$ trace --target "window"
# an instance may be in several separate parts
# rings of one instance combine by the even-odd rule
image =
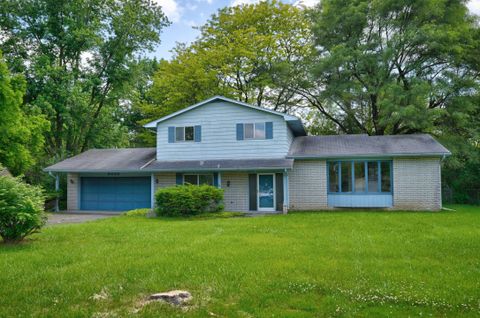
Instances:
[[[378,162],[368,162],[368,192],[378,192]]]
[[[244,124],[244,139],[253,139],[254,137],[254,124]]]
[[[205,184],[209,185],[213,185],[213,175],[211,174],[184,174],[183,177],[183,184],[201,185]]]
[[[265,123],[261,122],[263,123],[248,123],[244,124],[244,139],[265,139],[266,134],[265,129]]]
[[[354,181],[355,179],[354,187],[354,191],[357,192],[365,192],[366,190],[365,168],[365,162],[354,162]]]
[[[342,162],[341,165],[341,185],[342,192],[352,192],[352,175],[351,162]]]
[[[391,166],[390,162],[383,161],[382,163],[381,161],[381,191],[384,192],[391,192]]]
[[[329,191],[332,192],[339,192],[339,177],[338,179],[339,171],[339,163],[337,162],[333,162],[329,163]]]
[[[370,193],[391,193],[391,161],[371,161],[355,160],[353,161],[334,161],[328,163],[328,189],[330,193],[361,193],[365,194]]]
[[[183,127],[175,127],[175,141],[179,142],[180,141],[194,141],[194,127],[192,126],[187,126]]]
[[[256,123],[255,126],[255,139],[265,139],[265,123]]]

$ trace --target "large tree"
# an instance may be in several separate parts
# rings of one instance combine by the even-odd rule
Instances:
[[[479,92],[480,50],[480,32],[475,18],[470,16],[463,0],[442,1],[387,0],[383,1],[361,0],[323,0],[313,14],[315,41],[318,56],[311,63],[315,75],[306,83],[302,91],[324,116],[333,120],[340,131],[347,133],[392,134],[419,132],[437,132],[444,123],[463,125],[467,121],[472,120],[478,106],[474,101]]]
[[[312,53],[310,24],[303,8],[275,1],[263,1],[257,4],[228,7],[221,9],[199,28],[201,33],[198,39],[188,46],[181,44],[176,47],[172,61],[161,61],[147,99],[139,104],[146,121],[157,118],[217,94],[225,95],[246,102],[272,108],[279,111],[290,111],[299,104],[300,97],[294,89],[298,83],[295,79],[295,68],[302,62],[304,55]]]
[[[44,143],[43,132],[48,129],[48,123],[43,115],[38,114],[31,108],[27,113],[23,105],[23,98],[25,91],[25,79],[19,75],[12,76],[9,71],[0,51],[0,163],[8,168],[15,175],[23,173],[31,166],[35,163],[35,158],[41,151]]]
[[[161,29],[169,23],[158,5],[149,0],[2,0],[0,7],[0,45],[13,70],[24,73],[27,80],[27,88],[24,103],[41,109],[51,123],[51,129],[46,135],[46,152],[48,157],[56,156],[60,158],[83,151],[91,147],[109,147],[126,145],[128,141],[127,130],[121,122],[129,105],[130,91],[138,77],[139,55],[158,44]]]

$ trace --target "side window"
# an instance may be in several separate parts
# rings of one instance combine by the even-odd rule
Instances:
[[[244,124],[244,139],[254,139],[255,136],[254,131],[254,124],[250,123],[246,124]]]
[[[243,125],[243,139],[260,139],[258,140],[265,139],[273,139],[272,122],[260,122],[258,123],[244,123]],[[242,138],[236,138],[241,140]]]
[[[181,126],[179,127],[175,127],[175,142],[191,141],[195,141],[195,127],[193,126]]]

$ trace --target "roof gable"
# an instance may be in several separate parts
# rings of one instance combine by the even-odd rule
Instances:
[[[222,96],[215,96],[203,101],[180,110],[169,115],[163,117],[151,122],[144,125],[145,128],[157,128],[158,123],[166,121],[172,118],[192,110],[208,104],[218,100],[233,104],[238,105],[249,108],[255,110],[265,112],[283,117],[285,121],[290,122],[298,122],[301,124],[301,120],[294,116],[279,112],[256,106],[246,103],[235,100]],[[304,132],[304,130],[302,124],[302,128]],[[296,125],[298,128],[298,123]]]

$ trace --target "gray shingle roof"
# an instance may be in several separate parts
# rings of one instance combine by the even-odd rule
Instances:
[[[393,156],[441,156],[451,154],[448,150],[428,134],[414,134],[410,135],[399,135],[379,136],[357,135],[308,136],[296,137],[293,142],[287,157],[292,158],[339,158],[344,157]]]
[[[263,170],[286,169],[292,168],[293,164],[293,159],[286,159],[281,158],[277,159],[238,159],[216,160],[194,161],[191,160],[187,161],[155,161],[148,165],[145,169],[156,171],[189,171],[212,170]]]
[[[155,158],[156,152],[156,148],[125,148],[121,149],[92,149],[43,169],[46,171],[67,172],[118,172],[139,171],[143,166],[147,164]]]
[[[166,171],[186,171],[217,170],[261,170],[290,169],[293,165],[293,159],[251,159],[229,160],[214,160],[162,161],[155,161],[156,148],[126,148],[122,149],[93,149],[55,164],[44,169],[45,171],[60,172],[143,172]]]

